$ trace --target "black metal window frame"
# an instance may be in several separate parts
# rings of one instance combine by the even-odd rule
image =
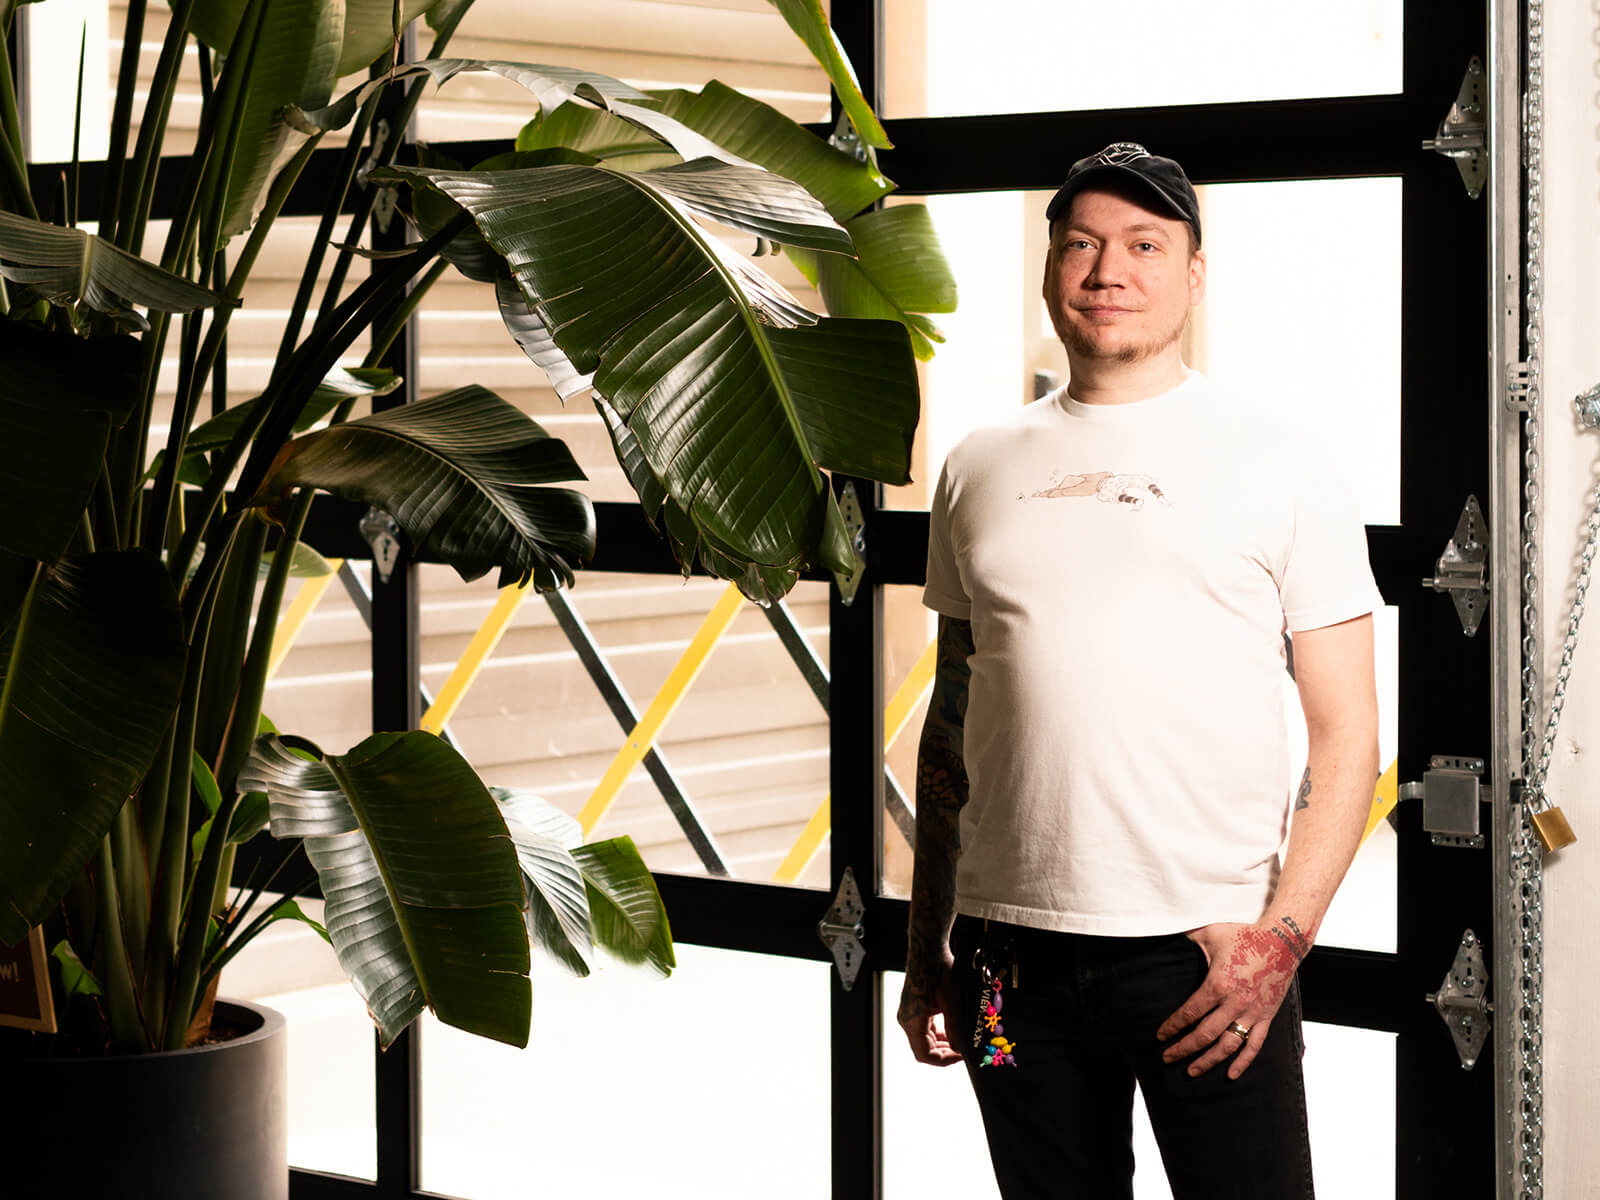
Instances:
[[[1077,156],[1110,141],[1138,140],[1184,162],[1197,184],[1393,175],[1403,179],[1402,524],[1368,528],[1372,562],[1385,599],[1401,606],[1401,777],[1418,778],[1429,752],[1488,744],[1487,707],[1439,702],[1442,665],[1455,663],[1454,690],[1487,696],[1487,645],[1466,644],[1419,601],[1416,581],[1430,571],[1466,492],[1487,486],[1486,440],[1474,417],[1486,383],[1480,320],[1449,311],[1464,280],[1470,290],[1485,280],[1481,215],[1452,199],[1461,188],[1450,163],[1418,150],[1452,100],[1467,58],[1484,52],[1484,6],[1405,0],[1404,92],[1388,95],[1187,106],[885,120],[894,148],[879,159],[904,195],[1053,188]],[[884,973],[904,964],[906,904],[881,894],[885,802],[882,733],[884,587],[922,584],[928,514],[880,509],[880,489],[856,480],[867,528],[867,577],[853,604],[830,599],[831,881],[852,868],[866,903],[866,966],[852,991],[831,983],[831,1179],[835,1198],[881,1197]],[[1488,1195],[1492,1184],[1492,1083],[1487,1073],[1440,1075],[1435,1043],[1445,1035],[1419,998],[1439,981],[1438,943],[1452,945],[1464,921],[1489,930],[1487,861],[1428,848],[1412,814],[1401,813],[1399,952],[1395,955],[1317,947],[1303,968],[1307,1019],[1399,1034],[1397,1195]],[[722,949],[830,961],[814,930],[829,898],[817,890],[704,876],[660,875],[678,941]],[[361,1182],[297,1168],[290,1177],[293,1198],[420,1197],[420,1041],[414,1029],[376,1059],[377,1180]],[[373,728],[416,728],[421,714],[418,593],[408,560],[386,581],[374,578],[370,599]],[[599,549],[592,570],[674,574],[677,566],[634,504],[598,503]],[[871,101],[879,97],[882,61],[882,0],[833,0],[832,22]],[[330,555],[369,559],[355,507],[325,499],[315,508],[306,539]],[[317,213],[337,150],[317,153],[283,211],[287,216]],[[385,404],[413,399],[419,347],[415,316],[386,362],[407,381]],[[182,170],[168,160],[156,191],[155,215],[172,210]],[[463,162],[504,147],[482,141],[440,147]],[[34,185],[47,185],[60,164],[33,164]],[[85,164],[84,197],[98,196],[96,164]],[[404,237],[398,222],[379,241]]]

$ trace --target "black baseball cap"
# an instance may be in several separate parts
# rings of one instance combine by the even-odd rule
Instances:
[[[1072,200],[1078,193],[1098,181],[1113,180],[1131,181],[1156,201],[1155,208],[1188,223],[1194,230],[1197,245],[1200,238],[1200,223],[1198,203],[1193,187],[1181,166],[1174,160],[1154,155],[1137,143],[1117,142],[1073,164],[1065,181],[1052,198],[1046,210],[1047,221],[1051,224],[1068,211]]]

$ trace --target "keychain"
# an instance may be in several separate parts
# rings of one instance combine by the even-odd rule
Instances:
[[[1014,1055],[1015,1044],[1006,1038],[1002,1017],[1004,1001],[1006,965],[1001,965],[998,971],[992,969],[981,947],[974,954],[973,966],[978,970],[983,986],[978,1001],[976,1021],[971,1045],[982,1048],[983,1058],[979,1065],[984,1067],[1017,1065]],[[1016,968],[1013,960],[1010,965],[1013,986],[1016,980]]]

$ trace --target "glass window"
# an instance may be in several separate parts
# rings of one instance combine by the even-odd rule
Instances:
[[[830,1190],[828,991],[832,965],[679,944],[674,977],[662,981],[646,971],[612,965],[582,980],[535,956],[532,1038],[524,1052],[469,1036],[424,1016],[421,1111],[423,1190],[485,1200],[520,1200],[530,1194],[612,1196],[639,1194],[666,1200],[809,1200]]]
[[[288,1034],[288,1139],[290,1164],[296,1167],[367,1179],[376,1177],[374,1029],[361,998],[342,973],[331,948],[309,929],[294,921],[280,921],[268,927],[224,970],[223,993],[263,1004],[285,1014]],[[299,904],[313,919],[322,920],[323,901],[303,898]]]
[[[827,77],[774,8],[763,0],[589,0],[578,6],[542,0],[477,0],[462,22],[447,50],[449,56],[558,65],[611,75],[641,89],[698,89],[713,78],[740,90],[802,122],[826,122],[831,118]],[[419,137],[433,141],[511,138],[537,112],[534,98],[517,84],[485,73],[459,77],[426,97],[418,110]],[[424,53],[430,37],[424,29],[419,38]]]
[[[1100,109],[1393,93],[1402,90],[1402,0],[1354,0],[1334,5],[1274,0],[1226,0],[1201,5],[1182,0],[1137,0],[1115,5],[1061,4],[1052,0],[1006,0],[985,6],[983,20],[973,20],[970,6],[959,0],[884,0],[885,114],[891,117],[952,116],[992,113]]]
[[[670,775],[667,786],[638,758],[620,779],[612,774],[630,729],[619,723],[579,654],[580,634],[563,623],[549,601],[530,594],[519,604],[494,650],[449,716],[445,730],[490,784],[530,788],[585,823],[593,838],[629,834],[653,870],[696,873],[710,869],[701,848],[708,843],[734,877],[827,886],[829,754],[827,715],[765,614],[717,580],[580,571],[577,587],[557,600],[586,627],[592,653],[602,656],[638,715],[646,715],[657,695],[678,697],[653,745]],[[447,568],[429,568],[422,572],[423,683],[434,697],[446,695],[458,661],[498,598],[491,577],[466,586]],[[827,584],[802,582],[775,615],[790,622],[827,670]],[[705,655],[692,649],[708,620],[725,627]]]

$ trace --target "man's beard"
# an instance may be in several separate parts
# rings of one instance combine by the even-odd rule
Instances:
[[[1063,321],[1057,323],[1057,332],[1067,349],[1086,359],[1132,364],[1143,361],[1164,351],[1180,339],[1187,324],[1188,316],[1186,311],[1174,327],[1163,336],[1159,334],[1143,341],[1129,343],[1112,350],[1106,350],[1080,326]]]

